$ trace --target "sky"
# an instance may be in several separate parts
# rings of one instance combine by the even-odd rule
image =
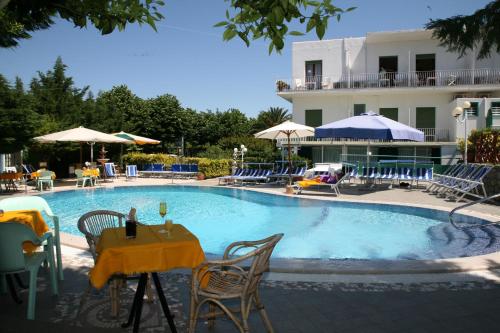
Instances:
[[[0,49],[0,73],[12,82],[19,75],[26,85],[40,71],[44,72],[52,68],[57,57],[61,56],[67,67],[67,75],[73,77],[76,87],[90,86],[90,90],[95,93],[123,84],[127,85],[140,98],[151,98],[167,93],[176,96],[184,107],[189,107],[199,111],[237,109],[252,117],[272,106],[291,110],[291,104],[275,94],[275,83],[277,79],[289,79],[291,75],[291,51],[292,41],[318,40],[314,33],[296,37],[288,37],[282,54],[268,54],[268,43],[263,40],[253,41],[249,49],[238,37],[228,42],[222,42],[223,28],[213,28],[214,24],[225,19],[225,12],[229,2],[221,0],[166,0],[166,5],[161,10],[165,17],[157,26],[157,32],[147,25],[128,25],[124,31],[103,36],[95,28],[79,29],[66,21],[58,19],[50,29],[34,32],[30,40],[21,40],[18,48]],[[472,13],[476,10],[485,6],[491,0],[332,0],[333,4],[342,8],[354,6],[356,10],[345,14],[339,22],[331,20],[324,39],[365,36],[367,32],[415,29],[422,28],[428,20]],[[292,24],[290,30],[305,30],[298,24]]]

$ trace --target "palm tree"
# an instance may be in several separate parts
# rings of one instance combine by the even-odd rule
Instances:
[[[268,111],[261,111],[257,117],[254,129],[256,133],[257,132],[280,124],[287,120],[289,120],[293,117],[288,113],[288,110],[281,107],[269,107]]]

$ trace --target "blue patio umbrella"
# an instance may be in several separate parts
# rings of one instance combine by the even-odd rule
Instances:
[[[424,133],[414,128],[377,114],[371,111],[369,111],[358,116],[351,117],[320,126],[315,129],[315,138],[347,138],[373,140],[397,140],[424,141]]]
[[[368,140],[367,149],[367,165],[369,165],[370,155],[370,140],[395,140],[424,141],[424,133],[416,129],[393,120],[377,114],[372,111],[369,111],[358,116],[351,117],[320,126],[315,129],[315,138],[339,138],[362,139]]]

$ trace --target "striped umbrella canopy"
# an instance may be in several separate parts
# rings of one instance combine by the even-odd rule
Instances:
[[[111,134],[117,137],[132,141],[136,144],[140,145],[151,144],[158,144],[161,142],[160,141],[153,139],[148,138],[132,134],[121,131],[121,132]]]

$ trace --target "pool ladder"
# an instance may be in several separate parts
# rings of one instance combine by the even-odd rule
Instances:
[[[449,221],[455,228],[460,230],[478,227],[482,227],[490,225],[495,225],[495,224],[500,226],[500,221],[486,223],[484,224],[460,225],[456,223],[453,219],[453,215],[458,211],[467,207],[468,207],[481,203],[498,198],[500,198],[500,193],[497,193],[497,194],[477,200],[477,201],[470,202],[455,208],[449,213]]]

